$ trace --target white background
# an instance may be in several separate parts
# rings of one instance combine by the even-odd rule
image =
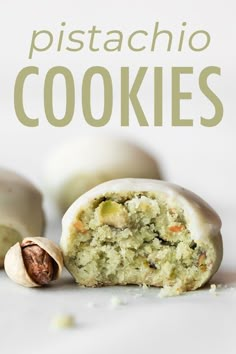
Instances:
[[[138,142],[154,155],[162,165],[166,179],[191,189],[204,198],[216,209],[222,218],[224,243],[224,260],[218,275],[219,282],[230,284],[236,282],[235,232],[236,180],[235,157],[236,146],[235,137],[236,125],[235,110],[236,75],[235,66],[236,53],[234,45],[236,32],[234,0],[222,2],[197,0],[163,1],[71,1],[1,1],[0,22],[0,123],[0,164],[23,174],[42,187],[42,166],[49,151],[72,137],[78,139],[84,134],[114,132]],[[4,354],[16,352],[17,348],[23,353],[77,352],[86,353],[116,353],[121,352],[140,353],[147,352],[206,353],[235,353],[234,338],[235,298],[234,290],[223,290],[214,298],[207,289],[178,298],[158,299],[154,290],[136,300],[124,289],[78,289],[72,284],[61,281],[57,287],[46,290],[33,290],[23,289],[11,283],[1,271],[0,276],[0,332],[1,350]],[[200,29],[207,30],[211,36],[211,43],[207,50],[200,52],[191,52],[185,42],[184,51],[176,52],[176,43],[171,52],[166,52],[164,40],[155,54],[148,51],[133,53],[127,49],[126,42],[120,53],[107,53],[103,51],[92,53],[85,49],[77,53],[65,52],[57,53],[54,47],[44,53],[35,53],[32,60],[27,59],[33,30],[49,29],[57,38],[63,21],[66,21],[65,34],[76,29],[89,30],[94,24],[104,32],[114,29],[121,29],[125,35],[139,28],[150,32],[150,38],[156,21],[160,21],[160,28],[171,30],[177,38],[182,28],[181,23],[186,20],[186,39],[193,32]],[[46,120],[43,108],[43,83],[46,72],[55,65],[66,66],[73,72],[76,88],[76,110],[73,120],[66,128],[53,128]],[[112,118],[105,128],[91,128],[84,120],[81,108],[81,82],[86,69],[95,65],[104,66],[111,72],[114,89],[114,102]],[[140,66],[148,66],[149,70],[139,98],[148,117],[150,127],[139,127],[135,116],[132,112],[130,127],[120,127],[120,66],[130,66],[133,77]],[[192,102],[184,102],[181,107],[182,116],[194,119],[194,127],[171,127],[171,70],[172,66],[194,66],[194,74],[183,80],[181,87],[184,91],[193,91]],[[41,75],[26,88],[27,113],[40,117],[40,125],[36,128],[27,128],[18,122],[14,110],[14,85],[17,74],[24,66],[37,65]],[[215,128],[200,127],[200,115],[213,115],[211,103],[203,97],[198,86],[198,73],[206,66],[220,66],[222,71],[221,77],[214,76],[210,83],[224,104],[224,116],[222,122]],[[163,66],[164,87],[163,91],[164,103],[163,127],[154,127],[152,118],[153,96],[152,70],[153,66]],[[51,318],[56,312],[74,312],[79,326],[72,331],[53,332],[48,329]],[[50,218],[54,213],[48,206],[50,201],[45,197],[49,217],[48,236],[58,241],[60,236],[60,220]],[[55,112],[62,115],[64,104],[64,94],[62,82],[57,80],[55,95]],[[128,305],[112,311],[108,306],[110,295],[116,293],[128,301]],[[94,98],[94,111],[100,113],[102,97],[99,93],[102,89],[96,81],[98,89]],[[94,309],[87,310],[87,301],[95,301],[99,305]]]

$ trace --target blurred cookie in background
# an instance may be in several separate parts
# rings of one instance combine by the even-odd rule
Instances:
[[[101,183],[112,179],[132,177],[135,178],[141,178],[162,179],[162,174],[158,163],[153,156],[138,145],[125,139],[110,135],[99,134],[99,136],[85,136],[66,142],[52,151],[49,155],[44,166],[44,178],[45,188],[56,202],[63,213],[79,196],[93,187]]]

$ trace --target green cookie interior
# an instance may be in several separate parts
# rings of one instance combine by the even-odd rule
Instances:
[[[193,241],[185,217],[183,209],[179,207],[171,207],[158,193],[144,192],[128,192],[124,193],[108,193],[93,200],[79,211],[70,228],[66,248],[64,252],[65,263],[68,269],[79,284],[92,287],[105,285],[132,284],[145,284],[149,286],[166,287],[166,286],[175,287],[177,293],[196,289],[205,283],[210,277],[216,261],[216,250],[213,242],[207,237],[201,240]]]

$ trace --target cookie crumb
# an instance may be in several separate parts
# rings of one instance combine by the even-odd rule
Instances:
[[[210,287],[209,292],[214,295],[217,295],[216,288],[216,284],[211,284]]]
[[[52,320],[52,327],[56,329],[61,329],[74,328],[76,325],[75,319],[73,315],[65,314],[63,315],[59,315],[55,316]]]
[[[126,305],[127,304],[126,301],[123,300],[117,296],[112,296],[110,300],[110,304],[112,308],[115,308],[122,305]]]
[[[173,287],[169,286],[164,286],[160,291],[158,295],[159,299],[160,298],[168,297],[177,296],[183,293],[178,287],[172,286]]]
[[[146,283],[142,284],[142,289],[144,290],[148,290],[150,288],[145,284]]]

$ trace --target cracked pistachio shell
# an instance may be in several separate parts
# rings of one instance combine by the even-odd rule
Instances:
[[[40,287],[41,285],[33,281],[28,274],[23,260],[21,244],[18,242],[8,250],[7,255],[6,253],[4,264],[5,270],[9,278],[18,284],[27,287]],[[30,241],[37,245],[48,253],[57,264],[57,268],[56,272],[54,276],[54,280],[58,279],[61,274],[63,266],[63,258],[61,250],[59,246],[52,241],[46,238],[42,237],[27,237],[21,242],[25,243],[28,241]]]

